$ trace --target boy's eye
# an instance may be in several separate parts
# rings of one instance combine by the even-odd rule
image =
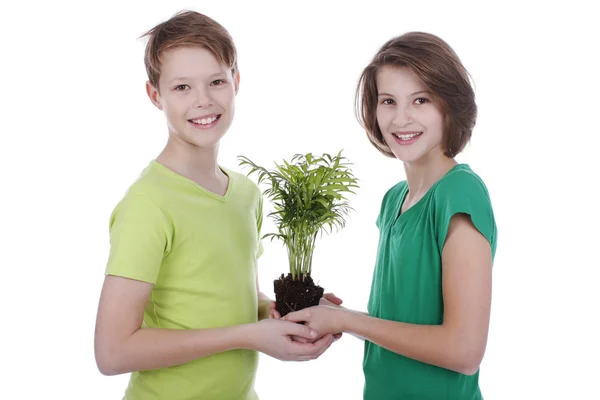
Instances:
[[[225,81],[221,79],[218,79],[216,80],[212,82],[211,81],[211,85],[218,86],[216,85],[221,85],[225,83]]]
[[[182,84],[183,85],[178,85],[173,89],[177,91],[183,91],[185,90],[190,86],[186,85]]]
[[[418,104],[423,104],[428,102],[429,100],[425,98],[418,98],[414,101]]]

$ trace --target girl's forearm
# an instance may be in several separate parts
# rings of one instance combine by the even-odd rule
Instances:
[[[344,311],[341,320],[343,331],[362,338],[389,350],[415,360],[434,365],[468,375],[474,374],[478,370],[482,357],[466,341],[462,340],[456,330],[444,325],[423,325],[411,324],[374,318],[364,314],[352,311]]]

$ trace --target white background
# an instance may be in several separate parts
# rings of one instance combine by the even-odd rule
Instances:
[[[274,2],[194,1],[63,3],[42,1],[0,6],[2,102],[0,110],[2,203],[0,350],[2,398],[120,399],[129,376],[104,377],[96,369],[93,352],[95,314],[108,252],[108,218],[113,207],[149,160],[157,155],[167,139],[164,117],[145,97],[142,33],[185,7],[213,16],[229,30],[237,44],[242,79],[234,123],[221,144],[220,164],[237,169],[236,157],[242,154],[265,165],[300,152],[333,153],[344,148],[362,185],[351,201],[355,211],[344,230],[322,238],[317,244],[313,274],[324,287],[344,298],[346,306],[365,311],[373,268],[378,234],[374,223],[384,191],[405,176],[400,163],[380,155],[369,143],[354,116],[354,91],[360,72],[385,40],[413,29],[436,33],[452,45],[475,80],[479,117],[471,145],[457,160],[468,163],[488,184],[500,230],[494,274],[493,306],[487,351],[479,380],[485,399],[599,398],[598,295],[594,292],[600,279],[598,196],[598,110],[599,78],[597,13],[585,2],[569,1],[561,5],[527,2],[514,3],[396,2]],[[262,399],[362,399],[362,343],[347,334],[319,359],[308,363],[283,363],[262,355],[255,387]],[[259,268],[262,290],[272,295],[272,280],[286,269],[286,257],[281,244],[268,242]]]

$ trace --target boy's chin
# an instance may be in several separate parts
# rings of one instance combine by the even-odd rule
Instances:
[[[187,142],[195,147],[205,149],[209,149],[217,147],[224,135],[220,133],[218,134],[206,132],[207,133],[203,135],[197,133],[193,135],[189,135],[186,139],[186,143]]]

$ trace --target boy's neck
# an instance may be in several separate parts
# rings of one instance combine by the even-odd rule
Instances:
[[[155,160],[178,174],[194,181],[202,181],[222,178],[224,174],[220,169],[217,162],[218,150],[218,144],[212,148],[200,148],[198,147],[192,148],[188,145],[184,146],[174,143],[170,138],[168,143]]]

